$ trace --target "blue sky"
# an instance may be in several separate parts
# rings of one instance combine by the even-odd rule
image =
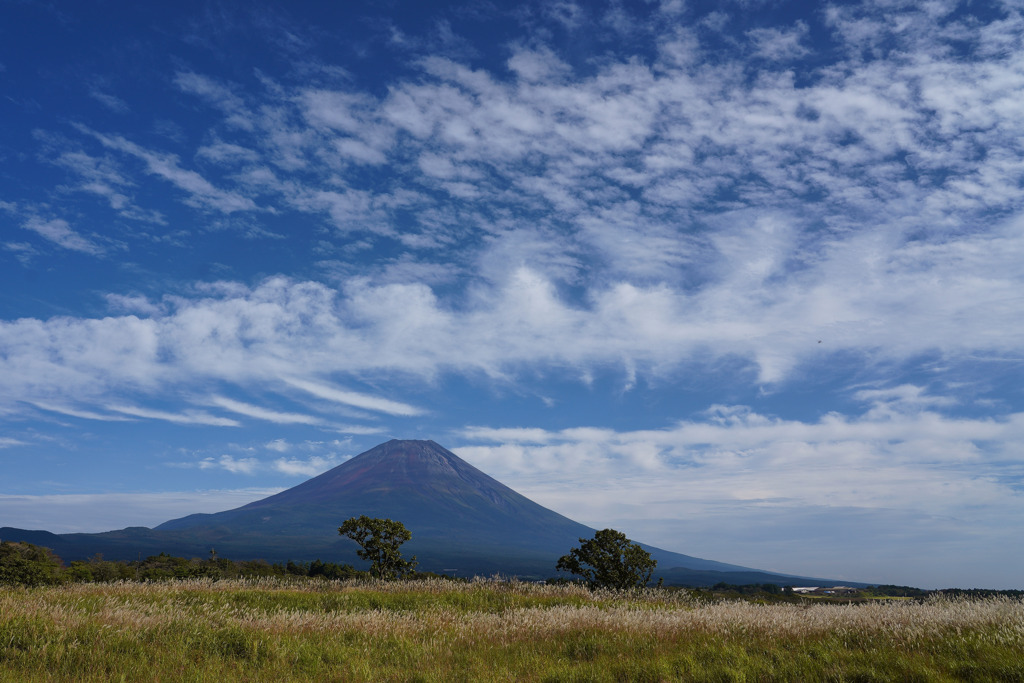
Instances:
[[[1024,22],[1022,2],[665,2],[297,3],[52,3],[0,1],[0,525],[95,532],[233,507],[301,482],[389,438],[432,438],[527,496],[582,522],[686,554],[778,571],[922,586],[1022,588],[1024,500]]]

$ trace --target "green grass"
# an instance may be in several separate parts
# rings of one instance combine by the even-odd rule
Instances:
[[[266,581],[194,581],[153,584],[92,584],[0,590],[0,681],[568,681],[1024,681],[1024,603],[1006,598],[828,605],[761,605],[743,602],[697,602],[684,593],[653,590],[638,594],[592,593],[575,586],[556,587],[504,582],[288,583]]]

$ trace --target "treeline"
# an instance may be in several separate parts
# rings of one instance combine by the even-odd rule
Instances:
[[[66,566],[51,549],[23,542],[2,541],[0,545],[0,585],[34,586],[73,583],[130,581],[160,581],[198,578],[219,579],[259,578],[264,577],[340,580],[372,578],[371,572],[358,570],[350,564],[339,564],[321,561],[303,562],[269,563],[263,560],[235,561],[212,554],[207,558],[182,558],[163,553],[135,561],[109,561],[98,555],[86,561],[72,561]],[[906,586],[878,585],[858,589],[853,593],[834,597],[842,601],[889,597],[921,599],[934,595],[973,599],[981,599],[1001,596],[1024,600],[1024,590],[962,589],[929,590]],[[769,583],[736,585],[722,582],[709,587],[686,587],[695,597],[709,599],[738,599],[772,602],[794,602],[807,599],[789,587]],[[457,581],[467,580],[428,572],[409,572],[408,578],[442,578]],[[583,579],[559,577],[548,579],[549,584],[587,583]],[[684,590],[680,587],[665,587],[670,590]]]
[[[999,596],[1009,597],[1019,599],[1024,599],[1024,590],[1010,589],[1001,590],[989,589],[976,589],[944,589],[936,592],[946,596],[976,599],[989,598]]]
[[[883,584],[867,588],[863,591],[865,595],[877,597],[897,597],[924,598],[931,594],[937,592],[929,590],[906,586],[892,585]]]
[[[72,561],[66,566],[50,549],[23,542],[0,542],[0,585],[16,585],[31,586],[81,582],[148,581],[198,578],[227,579],[269,577],[308,577],[338,580],[369,577],[367,572],[357,570],[351,564],[338,564],[317,560],[310,562],[269,563],[263,560],[235,561],[212,554],[206,559],[176,557],[163,553],[136,561],[109,561],[98,555],[87,561]]]
[[[720,582],[711,586],[691,586],[679,589],[688,591],[695,599],[708,601],[725,600],[738,600],[773,603],[790,602],[798,602],[799,598],[793,591],[791,587],[785,587],[770,583],[748,584],[732,584]]]
[[[776,584],[769,583],[737,585],[720,582],[711,587],[710,590],[716,592],[733,592],[742,595],[753,595],[762,593],[770,595],[778,595],[785,592],[792,593],[792,587],[783,587]]]

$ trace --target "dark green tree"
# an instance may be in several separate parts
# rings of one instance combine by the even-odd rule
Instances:
[[[403,559],[399,548],[402,543],[411,539],[411,534],[402,523],[390,519],[372,518],[364,515],[347,519],[339,529],[339,534],[348,537],[358,543],[361,549],[356,553],[361,559],[371,562],[370,572],[373,576],[383,579],[392,579],[403,576],[414,570],[417,564],[415,555],[409,560]]]
[[[605,529],[595,533],[594,539],[579,538],[581,545],[559,559],[556,568],[560,571],[566,571],[583,578],[594,588],[604,588],[627,589],[645,586],[650,580],[657,563],[640,545],[630,541],[623,533],[612,529]]]
[[[63,582],[62,561],[48,548],[20,542],[0,542],[0,584],[31,586],[54,584]]]

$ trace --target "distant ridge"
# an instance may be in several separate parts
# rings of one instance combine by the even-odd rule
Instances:
[[[539,505],[487,475],[433,441],[392,440],[375,447],[318,476],[275,495],[224,512],[192,515],[166,522],[153,529],[138,527],[95,534],[63,534],[0,528],[0,539],[25,541],[51,547],[65,560],[84,559],[101,551],[107,558],[127,560],[155,553],[204,557],[214,547],[219,555],[238,560],[248,559],[350,562],[360,568],[364,563],[356,557],[354,543],[338,535],[337,528],[348,517],[363,515],[401,520],[414,537],[403,548],[403,553],[418,555],[421,571],[447,572],[466,576],[499,574],[533,579],[554,576],[558,557],[596,531]],[[709,585],[716,583],[824,583],[828,580],[775,574],[693,557],[645,546],[659,564],[655,576],[663,576],[668,584]]]

